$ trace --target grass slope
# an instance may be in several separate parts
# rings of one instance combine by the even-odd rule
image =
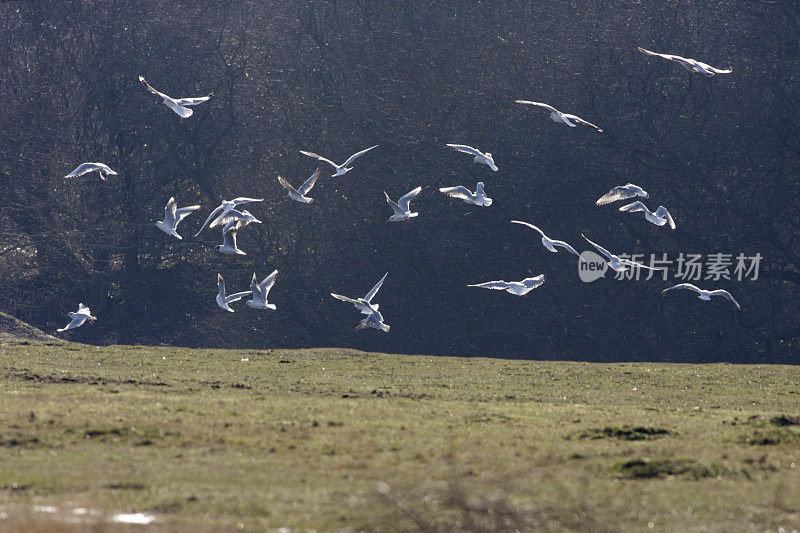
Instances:
[[[0,523],[29,529],[38,519],[30,510],[34,505],[157,513],[163,528],[179,531],[212,528],[362,529],[395,531],[510,530],[709,530],[800,528],[800,369],[786,366],[567,363],[372,354],[336,349],[284,351],[198,350],[128,346],[43,345],[0,345],[0,519]],[[47,528],[69,530],[70,524],[52,522]]]

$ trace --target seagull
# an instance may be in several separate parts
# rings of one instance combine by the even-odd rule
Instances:
[[[330,295],[339,300],[351,303],[363,314],[368,314],[372,313],[372,309],[377,310],[379,306],[378,304],[371,304],[371,301],[380,289],[388,273],[387,271],[382,278],[378,281],[366,295],[364,298],[354,299],[333,293]]]
[[[673,289],[688,289],[698,293],[700,299],[709,302],[712,296],[722,296],[728,299],[739,309],[742,309],[738,303],[728,291],[720,289],[714,290],[703,290],[690,283],[681,283],[663,290],[661,294]]]
[[[111,175],[117,175],[118,173],[107,166],[106,164],[100,163],[87,162],[79,165],[74,170],[64,177],[67,178],[77,177],[90,172],[97,171],[99,174],[102,180],[106,181],[106,176]]]
[[[236,227],[237,230],[242,228],[251,222],[258,223],[262,222],[256,218],[247,210],[240,211],[236,209],[230,209],[227,213],[216,218],[209,226],[209,228],[214,228],[220,226],[224,226],[231,222],[241,222],[242,224]]]
[[[203,97],[174,99],[167,95],[158,91],[151,86],[148,83],[143,76],[137,77],[147,90],[163,99],[163,103],[182,118],[189,118],[193,113],[193,111],[187,107],[197,105],[207,101],[213,96],[213,93]]]
[[[638,47],[639,51],[647,55],[661,57],[678,63],[688,70],[693,70],[707,77],[713,76],[717,74],[728,74],[732,72],[732,67],[730,67],[726,70],[714,68],[707,64],[690,58],[685,58],[680,56],[668,54],[657,53]]]
[[[421,192],[422,188],[420,187],[415,188],[400,198],[396,204],[384,190],[384,192],[387,202],[393,208],[394,214],[387,221],[395,222],[406,221],[413,217],[417,217],[419,213],[410,211],[410,202]]]
[[[299,151],[304,155],[308,156],[327,163],[333,166],[337,170],[331,177],[341,176],[352,169],[347,167],[350,164],[363,154],[377,147],[379,145],[375,145],[371,147],[356,153],[351,156],[341,165],[338,165],[330,160],[311,152],[303,151]]]
[[[475,287],[499,290],[504,290],[512,294],[519,296],[525,296],[527,293],[543,284],[545,280],[544,274],[541,275],[524,279],[520,281],[507,282],[502,280],[496,281],[492,281],[478,284],[466,285],[469,287]]]
[[[458,186],[441,188],[438,190],[447,196],[460,199],[469,204],[487,207],[492,204],[492,199],[487,197],[484,190],[484,182],[478,182],[476,186],[476,191],[474,194],[465,187],[463,186]]]
[[[222,232],[223,236],[223,244],[217,246],[218,251],[225,254],[240,255],[246,255],[246,253],[239,249],[237,245],[237,231],[245,225],[249,224],[249,221],[229,221],[224,227]]]
[[[671,229],[677,229],[673,219],[667,209],[663,206],[659,206],[655,212],[651,212],[642,202],[638,201],[623,206],[619,208],[619,211],[626,212],[644,212],[645,219],[657,226],[662,226],[668,223]]]
[[[270,291],[274,285],[278,270],[276,269],[259,284],[257,282],[256,275],[254,272],[251,284],[252,299],[246,302],[249,307],[257,309],[270,309],[275,310],[277,305],[268,303],[267,298]]]
[[[295,189],[291,184],[282,177],[278,175],[278,181],[283,187],[289,191],[288,196],[296,201],[307,204],[313,202],[313,199],[305,196],[314,186],[320,174],[320,170],[318,167],[313,174],[307,179],[299,189]]]
[[[221,309],[228,311],[232,313],[235,312],[229,306],[229,304],[240,300],[244,297],[250,295],[252,291],[245,291],[226,296],[225,285],[224,280],[220,274],[218,274],[218,288],[219,292],[216,296],[216,302]]]
[[[637,197],[648,198],[648,193],[638,186],[631,183],[629,183],[623,186],[619,186],[615,187],[596,201],[596,205],[605,205],[617,201]]]
[[[583,238],[587,240],[591,244],[606,257],[607,257],[609,266],[616,272],[622,272],[626,271],[631,267],[639,267],[651,270],[662,270],[664,269],[652,267],[626,259],[624,259],[612,254],[602,247],[596,244],[587,238],[582,234]]]
[[[533,229],[542,235],[542,243],[550,252],[557,252],[555,246],[561,247],[571,252],[580,258],[580,254],[569,244],[563,241],[550,239],[538,227],[526,222],[513,220],[510,222],[514,223],[524,225]]]
[[[573,128],[580,124],[589,126],[601,133],[604,131],[599,127],[573,114],[566,114],[561,112],[548,104],[537,102],[522,100],[515,100],[516,103],[538,106],[547,109],[550,113],[550,117],[553,121],[563,123]]]
[[[388,333],[390,330],[390,325],[385,324],[383,316],[378,310],[377,304],[373,306],[371,304],[367,304],[367,306],[370,311],[367,315],[367,317],[361,320],[359,324],[355,329],[359,330],[367,328],[373,328],[381,330]]]
[[[91,322],[95,321],[96,317],[92,316],[89,308],[82,303],[79,303],[79,307],[77,313],[69,312],[68,316],[73,320],[66,326],[55,331],[60,332],[80,327],[87,319]]]
[[[182,240],[182,238],[176,231],[178,224],[187,216],[193,212],[199,210],[201,206],[197,205],[180,208],[177,208],[174,197],[171,197],[168,202],[165,209],[165,216],[163,221],[159,221],[155,223],[156,227],[168,234]]]
[[[467,153],[475,156],[473,160],[474,162],[488,165],[493,171],[497,171],[498,169],[495,164],[490,152],[483,153],[476,149],[465,145],[448,144],[446,145],[460,152]]]
[[[223,200],[220,206],[219,206],[211,213],[198,232],[193,236],[197,237],[209,224],[215,216],[219,215],[219,218],[221,218],[234,208],[242,204],[252,202],[260,202],[264,199],[256,199],[243,197],[239,197],[229,201]]]

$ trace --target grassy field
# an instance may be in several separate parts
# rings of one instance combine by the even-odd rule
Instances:
[[[119,511],[156,514],[159,529],[172,531],[293,529],[410,531],[497,530],[700,530],[711,531],[800,529],[800,368],[781,366],[568,363],[373,354],[337,349],[297,350],[200,350],[130,346],[94,347],[75,344],[49,346],[34,343],[0,345],[0,530],[85,531],[87,522],[73,523],[75,507],[99,512],[96,530],[115,531],[123,527],[104,524],[100,517]],[[36,513],[43,505],[57,508],[57,513]]]

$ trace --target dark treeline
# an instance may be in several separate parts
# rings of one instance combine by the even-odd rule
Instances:
[[[64,336],[84,342],[264,347],[343,346],[390,352],[602,360],[795,362],[800,334],[800,230],[797,222],[800,209],[800,4],[792,1],[605,1],[512,2],[346,1],[312,2],[95,0],[51,2],[29,0],[0,3],[0,309],[51,332],[64,325],[79,301],[90,305],[98,321]],[[661,295],[661,289],[682,280],[668,279],[580,282],[575,257],[547,252],[533,232],[509,220],[526,220],[585,251],[581,232],[614,252],[677,257],[680,253],[762,255],[758,280],[698,280],[699,287],[729,289],[743,306],[739,312],[727,301],[702,302],[683,290]],[[190,238],[214,206],[235,196],[265,197],[264,203],[247,206],[262,222],[239,232],[239,246],[249,254],[236,262],[214,249],[222,241],[218,229]],[[235,314],[214,315],[217,271],[232,290],[246,290],[254,270],[261,278],[277,267],[281,273],[270,297],[278,311],[261,313],[239,304]],[[604,192],[631,181],[649,191],[648,207],[668,206],[679,229],[654,228],[640,217],[593,204]],[[324,168],[309,206],[290,201],[276,180],[279,174],[298,186],[317,166],[298,150],[310,150],[339,161],[375,143],[381,146],[359,160],[343,181]],[[377,299],[392,332],[353,331],[359,313],[328,293],[362,296],[388,269],[389,275]],[[204,209],[182,222],[183,241],[168,238],[154,227],[171,195],[182,205],[201,203]],[[216,95],[183,121],[137,83],[138,74],[172,97]],[[706,79],[671,62],[639,54],[637,46],[695,58],[734,72]],[[524,298],[465,286],[494,279],[517,280],[542,273],[548,281]],[[553,123],[542,110],[513,103],[516,98],[543,101],[600,125],[605,133]],[[425,188],[412,205],[421,215],[409,223],[391,224],[383,190],[395,199],[419,184]],[[495,204],[484,209],[442,196],[436,188],[462,184],[472,189],[481,180]],[[120,173],[103,183],[93,174],[67,181],[62,177],[83,161],[102,161]],[[497,173],[444,146],[460,142],[493,152]]]

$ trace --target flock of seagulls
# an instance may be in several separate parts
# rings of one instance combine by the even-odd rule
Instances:
[[[246,255],[237,245],[237,233],[251,223],[262,223],[246,209],[239,208],[245,204],[263,202],[263,198],[238,197],[231,200],[224,200],[209,215],[194,237],[198,237],[204,229],[221,227],[223,242],[217,248],[219,252],[235,256]],[[223,277],[218,273],[216,303],[220,309],[234,313],[230,305],[250,295],[251,300],[245,302],[250,308],[276,310],[276,305],[268,302],[268,295],[275,283],[279,270],[275,270],[259,283],[254,272],[250,290],[227,294]],[[352,304],[364,317],[355,329],[373,328],[386,332],[390,332],[377,303],[372,302],[387,276],[388,271],[363,298],[352,298],[332,293],[332,297]],[[182,239],[176,230],[183,219],[202,208],[199,204],[178,208],[174,196],[166,203],[164,220],[155,222],[157,228],[169,236]],[[153,88],[143,77],[139,76],[140,83],[151,93],[159,97],[167,107],[184,119],[193,116],[192,107],[208,101],[214,95],[188,98],[173,98]],[[518,296],[524,296],[544,283],[546,277],[542,274],[517,281],[509,282],[502,280],[467,285],[473,287],[505,291]],[[643,213],[645,219],[658,227],[667,225],[674,230],[677,226],[666,207],[660,206],[654,211],[650,211],[645,204],[638,200],[618,208],[621,212]],[[492,206],[492,199],[486,195],[483,182],[478,182],[474,193],[462,185],[438,189],[441,193],[473,205],[487,207]],[[384,191],[384,195],[393,212],[389,222],[406,222],[420,214],[412,211],[410,204],[420,193],[423,187],[416,187],[395,201]],[[660,57],[678,63],[688,70],[707,76],[732,73],[732,69],[718,69],[700,61],[669,54],[655,53],[640,47],[642,54]],[[590,126],[602,134],[602,128],[573,114],[564,113],[549,104],[527,100],[515,100],[516,103],[544,108],[552,120],[574,128],[580,125]],[[310,204],[314,199],[308,196],[320,176],[321,171],[319,167],[298,189],[280,175],[277,180],[288,192],[289,198],[303,204]],[[629,183],[614,188],[597,200],[596,205],[605,205],[621,200],[650,197],[640,186]],[[335,171],[330,177],[342,176],[352,170],[352,165],[357,159],[379,146],[374,145],[353,154],[340,165],[313,152],[300,150],[301,154],[329,164]],[[634,268],[659,269],[617,256],[582,235],[584,239],[603,255],[612,269],[619,272]],[[540,234],[543,247],[552,252],[558,252],[557,248],[562,248],[581,258],[580,254],[566,242],[550,238],[538,227],[528,222],[514,220],[510,222],[528,227]],[[496,172],[498,168],[490,152],[483,152],[465,144],[446,144],[452,149],[473,156],[473,162],[485,165]],[[96,171],[102,180],[118,174],[104,163],[81,163],[64,178],[72,178]],[[663,294],[674,289],[688,289],[698,293],[700,300],[708,301],[714,296],[724,296],[740,309],[738,302],[726,290],[705,290],[688,283],[682,283],[663,290]],[[81,302],[77,312],[68,314],[71,319],[70,324],[56,331],[61,332],[79,327],[87,321],[95,321],[88,307]]]

